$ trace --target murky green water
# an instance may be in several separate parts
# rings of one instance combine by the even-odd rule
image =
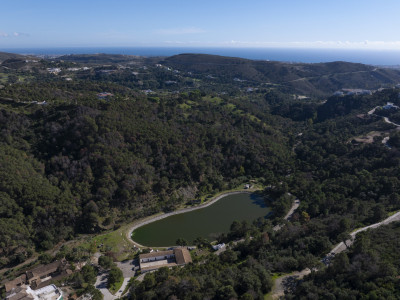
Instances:
[[[252,194],[242,193],[244,194],[238,194],[226,196],[215,203],[205,208],[186,213],[171,216],[167,218],[142,226],[134,231],[132,237],[138,243],[147,246],[173,246],[178,238],[183,238],[190,242],[199,237],[204,237],[211,241],[217,236],[222,233],[227,233],[233,221],[237,220],[240,221],[245,220],[252,221],[260,217],[266,218],[270,210],[265,204],[262,197]]]

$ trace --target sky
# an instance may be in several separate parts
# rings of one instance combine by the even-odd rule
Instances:
[[[87,47],[225,47],[329,48],[350,49],[400,49],[400,0],[394,0],[228,0],[112,0],[0,0],[0,48]]]

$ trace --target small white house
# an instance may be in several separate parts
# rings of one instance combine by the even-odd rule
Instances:
[[[218,250],[219,250],[225,247],[226,245],[223,243],[220,244],[214,245],[213,244],[212,248],[217,251]]]

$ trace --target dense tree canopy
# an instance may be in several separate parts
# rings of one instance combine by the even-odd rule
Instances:
[[[185,268],[163,269],[145,276],[143,283],[135,283],[131,289],[130,299],[262,299],[271,287],[273,274],[316,267],[322,271],[310,275],[290,297],[341,299],[395,299],[399,294],[396,225],[360,235],[350,252],[337,256],[330,268],[324,269],[319,260],[337,243],[345,239],[351,230],[383,220],[389,213],[400,209],[400,137],[396,126],[388,121],[400,123],[400,114],[397,108],[382,108],[388,101],[399,107],[399,89],[388,88],[370,95],[326,96],[333,91],[354,83],[378,86],[380,82],[391,83],[399,75],[398,71],[344,63],[297,65],[208,57],[210,65],[195,63],[201,56],[192,56],[192,64],[187,63],[188,56],[174,57],[155,65],[156,59],[134,59],[117,56],[97,55],[89,57],[67,57],[63,60],[42,60],[32,67],[25,60],[12,58],[0,66],[0,267],[11,266],[24,261],[36,251],[50,250],[61,241],[73,239],[79,233],[91,234],[115,228],[121,224],[162,211],[172,211],[182,205],[193,205],[201,197],[232,188],[255,179],[266,188],[263,192],[274,216],[251,223],[235,221],[229,233],[218,237],[218,242],[238,241],[219,256],[201,255]],[[95,271],[91,266],[86,266],[70,280],[75,288],[91,293],[97,299],[102,298],[93,287]],[[81,248],[70,251],[64,247],[56,255],[72,261],[88,257]],[[110,258],[102,256],[99,261],[104,268],[112,268],[110,280],[120,281],[121,274],[114,269]],[[281,221],[297,197],[302,201],[289,222]],[[199,238],[194,243],[207,251],[210,241]],[[45,68],[63,68],[59,75],[49,74]],[[113,95],[105,98],[96,95],[104,90]],[[43,254],[40,259],[44,264],[52,258]],[[227,64],[223,67],[212,64],[221,60]],[[309,98],[299,97],[299,92],[308,94]],[[67,68],[76,67],[80,70],[69,72]],[[382,78],[370,78],[370,72]],[[82,69],[81,61],[90,66]],[[272,230],[279,222],[280,230]]]

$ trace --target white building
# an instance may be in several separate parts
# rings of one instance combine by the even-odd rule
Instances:
[[[62,291],[54,285],[53,284],[36,290],[32,290],[28,287],[27,292],[31,294],[34,298],[34,300],[62,300],[63,298]]]
[[[221,244],[214,245],[211,247],[215,250],[219,250],[225,247],[226,245],[223,243]]]
[[[61,68],[48,68],[47,71],[52,74],[59,74],[57,73],[61,72]]]
[[[177,249],[148,253],[139,255],[139,259],[140,267],[142,273],[160,268],[161,267],[166,267],[181,266],[186,264],[192,262],[191,256],[188,250],[184,248],[175,248]]]
[[[149,255],[144,254],[139,256],[141,257],[140,262],[140,263],[144,263],[153,261],[157,261],[167,259],[176,257],[173,251],[161,251],[159,252],[155,252]]]
[[[61,289],[57,288],[56,286],[52,284],[36,290],[32,290],[29,286],[24,285],[16,288],[7,294],[6,300],[28,299],[35,300],[63,300],[63,295]]]

